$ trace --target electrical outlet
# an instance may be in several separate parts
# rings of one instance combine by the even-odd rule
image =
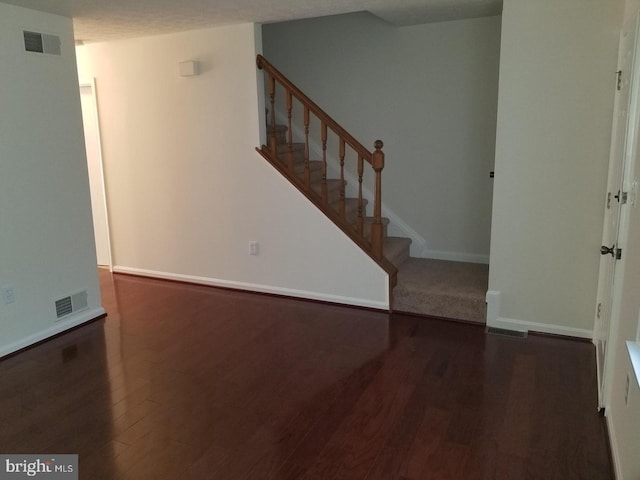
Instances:
[[[11,304],[15,302],[15,291],[13,287],[6,287],[2,289],[2,299],[4,304]]]
[[[249,254],[252,255],[256,256],[259,255],[259,243],[256,241],[253,241],[249,242]]]
[[[625,404],[626,405],[628,405],[628,401],[630,386],[630,373],[628,372],[626,377],[625,392],[624,398]]]

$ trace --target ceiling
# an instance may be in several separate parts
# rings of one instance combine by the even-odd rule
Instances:
[[[75,39],[87,43],[153,35],[247,22],[268,23],[346,13],[367,10],[394,25],[403,26],[460,19],[497,15],[502,11],[502,0],[0,0],[6,3],[74,18]]]

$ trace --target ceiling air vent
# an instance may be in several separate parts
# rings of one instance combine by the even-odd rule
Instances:
[[[60,37],[52,35],[29,31],[23,31],[25,51],[38,53],[42,53],[54,55],[61,55],[61,48]]]
[[[86,290],[60,299],[55,301],[56,315],[58,319],[65,317],[71,314],[88,308],[88,296]]]

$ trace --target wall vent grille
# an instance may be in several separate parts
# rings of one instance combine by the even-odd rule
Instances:
[[[24,30],[23,34],[25,51],[30,52],[41,53],[53,55],[61,55],[61,45],[60,38],[59,36]]]
[[[73,312],[73,308],[71,298],[70,296],[58,300],[55,302],[56,312],[57,318],[61,318],[70,314]]]
[[[518,331],[498,328],[496,327],[487,327],[486,333],[490,334],[506,336],[518,338],[526,339],[528,335],[528,331]]]
[[[57,300],[55,302],[56,315],[58,319],[65,317],[71,314],[88,308],[88,296],[86,290]]]

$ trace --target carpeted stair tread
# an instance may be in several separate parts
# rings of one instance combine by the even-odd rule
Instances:
[[[303,162],[305,157],[305,143],[292,143],[291,148],[291,153],[295,161],[299,161]],[[287,161],[289,154],[289,148],[288,144],[284,143],[285,144],[277,144],[276,150],[279,159]]]
[[[363,217],[363,232],[364,236],[368,241],[371,237],[371,226],[374,221],[374,217]],[[385,217],[381,217],[381,222],[383,226],[383,236],[386,237],[388,236],[388,226],[390,222],[389,218]]]
[[[384,238],[383,251],[384,256],[394,265],[398,268],[404,262],[409,258],[409,248],[411,243],[411,239],[403,237],[398,237],[388,236]]]
[[[322,161],[314,160],[310,160],[309,163],[310,174],[310,178],[312,183],[316,182],[321,181],[322,175]],[[304,179],[304,175],[305,167],[304,160],[294,160],[294,172],[295,176],[301,179]],[[286,157],[283,156],[279,158],[280,163],[287,167],[288,167],[288,162]]]
[[[275,128],[276,144],[283,144],[287,142],[287,137],[288,127],[284,125],[276,125]],[[274,132],[270,125],[267,125],[267,137],[271,143],[272,136]]]
[[[356,221],[357,217],[358,207],[358,199],[349,197],[345,199],[345,215],[348,221],[352,223]],[[340,200],[330,203],[331,207],[338,212],[340,211]],[[366,207],[368,203],[368,199],[363,199],[363,213],[366,212]]]
[[[339,201],[342,181],[338,179],[326,179],[327,187],[327,191],[329,203],[333,203]],[[322,194],[322,178],[318,179],[312,179],[311,186],[318,196]]]
[[[486,307],[485,298],[488,285],[488,265],[427,259],[410,258],[400,266],[398,274],[398,283],[393,293],[393,310],[398,311],[482,323],[486,322]]]

